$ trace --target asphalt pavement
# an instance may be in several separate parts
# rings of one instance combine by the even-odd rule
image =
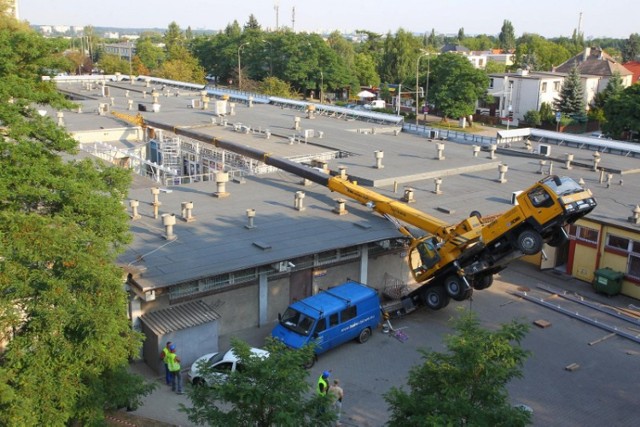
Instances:
[[[589,284],[554,271],[541,272],[529,264],[516,262],[497,276],[491,289],[475,292],[472,300],[458,303],[452,301],[447,308],[435,312],[423,309],[392,321],[394,328],[402,331],[407,340],[399,340],[379,329],[366,344],[349,343],[323,354],[309,373],[309,382],[312,386],[322,371],[331,370],[334,378],[339,378],[345,393],[342,422],[347,426],[373,427],[384,426],[388,418],[388,407],[383,396],[392,386],[405,387],[408,370],[421,362],[420,349],[431,351],[444,351],[443,337],[451,331],[450,319],[458,315],[457,307],[475,311],[484,327],[495,328],[514,319],[518,319],[532,326],[522,345],[533,353],[524,365],[523,378],[512,381],[508,388],[512,404],[525,404],[533,409],[533,426],[636,426],[640,417],[637,401],[639,384],[636,378],[640,354],[640,345],[630,340],[617,336],[590,324],[513,295],[513,291],[533,289],[541,285],[552,286],[610,306],[627,307],[631,304],[640,305],[637,300],[622,296],[608,297],[595,293]],[[148,427],[144,420],[154,419],[175,426],[194,426],[178,408],[179,403],[189,405],[188,396],[173,394],[160,377],[154,374],[142,363],[134,363],[132,369],[157,382],[159,386],[153,394],[145,398],[142,406],[137,411],[130,413],[129,424]],[[237,335],[253,346],[261,346],[271,328],[252,328]],[[540,328],[532,323],[539,320],[549,321],[550,327]],[[227,345],[229,337],[224,337],[220,346]],[[573,370],[565,369],[571,365],[578,367]]]

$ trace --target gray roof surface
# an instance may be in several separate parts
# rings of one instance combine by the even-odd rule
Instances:
[[[220,319],[220,315],[204,302],[200,300],[197,300],[153,311],[143,314],[140,318],[142,322],[154,332],[158,336],[162,336],[177,331],[212,322]]]
[[[134,240],[120,260],[122,264],[138,267],[142,273],[136,280],[147,290],[343,247],[399,237],[393,225],[367,208],[349,200],[347,204],[348,216],[334,214],[335,199],[343,197],[319,185],[302,186],[299,178],[284,172],[247,177],[246,183],[228,182],[229,198],[212,197],[217,187],[213,181],[174,187],[160,194],[160,213],[174,213],[178,218],[174,231],[178,238],[174,241],[165,240],[161,219],[153,219],[151,187],[156,184],[138,179],[129,196],[140,201],[139,212],[143,217],[131,223]],[[444,160],[436,160],[436,141],[403,131],[395,137],[389,126],[325,116],[307,119],[304,112],[267,105],[236,105],[234,116],[227,116],[229,123],[241,123],[254,129],[270,129],[274,135],[268,140],[263,134],[234,132],[232,127],[213,124],[211,112],[186,108],[196,93],[161,98],[161,111],[142,113],[148,119],[178,126],[186,126],[205,134],[259,148],[276,156],[291,157],[341,150],[352,154],[345,158],[329,160],[332,171],[346,165],[348,175],[362,184],[374,183],[376,192],[399,200],[403,194],[402,186],[411,185],[415,192],[416,203],[411,206],[450,223],[457,223],[474,209],[488,215],[509,209],[512,192],[527,188],[542,177],[538,158],[528,157],[523,143],[516,143],[508,150],[501,150],[497,159],[489,159],[486,151],[473,158],[471,145],[445,141]],[[550,160],[555,159],[553,173],[584,180],[600,204],[590,218],[640,231],[640,227],[627,221],[634,206],[640,202],[640,174],[634,173],[615,176],[609,188],[599,181],[600,173],[592,171],[593,151],[552,145]],[[65,124],[71,130],[84,127],[90,119],[106,120],[107,127],[121,127],[122,123],[112,118],[90,113],[77,114],[70,112],[65,114]],[[639,159],[603,153],[600,166],[631,172],[640,169]],[[308,143],[289,143],[295,116],[301,117],[301,128],[324,131],[324,138],[311,138]],[[193,201],[195,222],[187,223],[180,219],[181,202]],[[305,191],[304,211],[295,210],[293,204],[295,191]],[[497,183],[499,162],[508,163],[507,183]],[[564,170],[564,153],[574,153],[576,166],[571,170]],[[377,149],[384,152],[383,169],[375,168],[374,153]],[[255,228],[248,230],[247,209],[256,209]],[[443,177],[442,195],[434,195],[434,177]],[[124,112],[124,97],[116,99],[114,108]],[[448,207],[452,214],[443,214],[437,207]],[[95,101],[83,101],[87,112]],[[271,247],[265,250],[255,246],[255,242]],[[394,180],[399,186],[397,193],[392,192]],[[136,104],[141,95],[132,90]],[[111,90],[117,96],[119,89]]]

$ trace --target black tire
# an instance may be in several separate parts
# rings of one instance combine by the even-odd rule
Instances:
[[[364,343],[368,341],[372,334],[372,333],[371,329],[367,327],[361,331],[358,338],[358,342],[363,344]]]
[[[487,275],[481,276],[476,278],[473,285],[474,289],[479,290],[483,290],[488,288],[492,285],[493,281],[493,277],[492,273]]]
[[[549,246],[554,247],[558,247],[562,245],[568,241],[566,234],[561,230],[554,230],[554,233],[547,243]]]
[[[443,286],[432,286],[424,292],[423,297],[425,305],[429,308],[433,310],[438,310],[447,306],[449,302],[449,296]]]
[[[479,211],[475,210],[473,210],[472,212],[471,210],[469,217],[476,217],[480,220],[482,217],[481,213]]]
[[[200,387],[205,385],[205,382],[203,378],[199,377],[195,377],[192,381],[192,385],[195,387]]]
[[[303,366],[306,369],[311,369],[314,365],[316,361],[317,358],[315,354],[314,354],[311,359],[306,362]]]
[[[444,286],[448,295],[453,299],[457,301],[461,301],[467,298],[466,296],[467,292],[466,286],[462,278],[456,275],[451,275],[446,277],[444,282]]]
[[[533,230],[528,229],[521,232],[518,236],[517,241],[517,245],[518,249],[522,251],[526,255],[532,255],[537,253],[541,251],[544,242],[542,238],[539,233]]]

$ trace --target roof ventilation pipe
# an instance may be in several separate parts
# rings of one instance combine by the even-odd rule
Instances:
[[[158,196],[159,198],[160,189],[157,187],[153,187],[155,188],[151,188],[151,193],[153,197],[153,201],[152,203],[154,215],[154,219],[157,219],[158,217],[159,206],[161,205],[161,201],[160,203]]]
[[[250,229],[257,228],[254,224],[254,220],[256,213],[255,209],[250,208],[246,210],[246,213],[248,221],[247,225],[245,225],[245,228]]]
[[[333,212],[339,215],[344,215],[348,214],[348,212],[345,207],[346,201],[345,199],[335,199],[336,205],[334,209],[333,208]]]
[[[508,170],[508,165],[503,163],[501,163],[498,167],[499,175],[498,182],[502,184],[507,182],[506,175],[506,174]]]
[[[570,170],[572,169],[572,165],[571,164],[574,159],[574,155],[570,153],[565,153],[566,158],[565,161],[565,169]]]
[[[226,172],[217,172],[216,175],[216,181],[217,191],[213,195],[218,198],[223,198],[229,196],[229,194],[226,190],[226,184],[229,180],[229,174]]]
[[[139,201],[137,200],[130,200],[130,202],[129,203],[132,210],[131,217],[132,220],[136,220],[141,218],[141,216],[138,212]]]
[[[163,224],[165,227],[165,239],[171,241],[176,239],[178,237],[174,234],[173,230],[173,227],[176,223],[176,219],[175,214],[163,214],[162,216]]]
[[[375,158],[376,162],[376,166],[374,166],[378,169],[381,169],[385,167],[382,164],[382,160],[384,156],[384,152],[381,150],[376,150],[374,153]]]
[[[303,211],[306,209],[303,205],[303,201],[305,197],[305,192],[301,191],[297,191],[294,196],[294,209],[295,209],[299,211]]]
[[[188,222],[193,222],[197,219],[192,215],[193,208],[194,206],[192,201],[188,201],[190,202],[183,202],[181,203],[182,213],[182,218],[185,222],[190,223]]]
[[[436,144],[437,155],[436,159],[439,160],[445,160],[445,158],[443,154],[445,148],[445,144],[441,142],[439,142],[437,143]]]
[[[629,222],[633,223],[634,224],[640,224],[640,206],[638,205],[636,205],[634,209],[632,211],[632,216],[628,217]]]

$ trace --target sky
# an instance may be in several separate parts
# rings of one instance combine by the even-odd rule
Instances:
[[[640,6],[639,0],[512,0],[500,2],[473,0],[242,0],[229,1],[209,0],[18,0],[20,19],[35,25],[64,25],[127,28],[166,28],[173,20],[182,28],[221,30],[236,19],[243,26],[252,13],[264,30],[285,26],[298,31],[312,32],[337,30],[344,32],[361,29],[384,34],[388,32],[394,33],[400,28],[413,33],[430,33],[433,28],[437,34],[457,34],[462,27],[466,35],[484,34],[498,35],[505,19],[513,24],[516,36],[526,33],[536,33],[548,38],[560,36],[570,37],[579,24],[582,12],[582,30],[586,39],[597,37],[628,38],[631,33],[640,33],[638,17]]]

